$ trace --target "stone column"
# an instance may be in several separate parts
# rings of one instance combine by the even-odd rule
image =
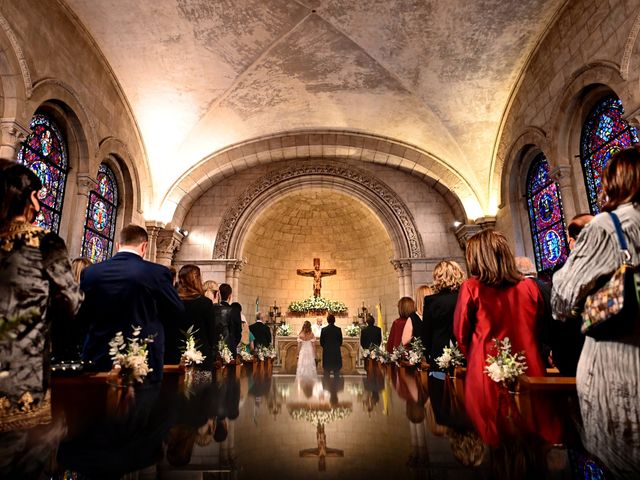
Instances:
[[[550,177],[559,185],[564,215],[567,222],[577,214],[573,192],[571,174],[571,165],[560,165],[550,170]]]
[[[179,250],[184,239],[184,235],[174,229],[162,229],[157,233],[156,248],[156,255],[155,262],[168,267],[172,264],[174,256]]]
[[[17,155],[17,151],[20,147],[20,143],[26,139],[30,132],[29,129],[21,125],[13,119],[2,118],[0,121],[1,136],[0,141],[0,157],[15,160]]]
[[[394,259],[396,260],[391,260],[391,262],[398,275],[399,289],[399,294],[402,298],[402,296],[413,296],[412,289],[413,291],[412,280],[412,265],[410,259]]]
[[[463,224],[455,229],[455,234],[461,248],[464,252],[466,249],[466,245],[469,238],[482,230],[481,226],[474,224]]]
[[[155,221],[146,222],[146,229],[148,234],[149,240],[145,256],[146,260],[153,262],[156,262],[157,242],[158,236],[160,231],[164,229],[164,224]]]
[[[87,174],[78,174],[76,181],[77,186],[76,193],[76,198],[74,199],[75,211],[79,213],[72,217],[69,232],[68,248],[71,256],[77,256],[81,255],[81,251],[84,233],[84,227],[86,219],[86,214],[88,206],[89,192],[97,188],[96,181]]]

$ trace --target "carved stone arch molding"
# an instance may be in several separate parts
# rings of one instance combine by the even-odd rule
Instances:
[[[245,190],[225,213],[217,235],[213,253],[213,259],[241,258],[244,238],[253,220],[277,199],[290,192],[312,187],[323,187],[341,191],[359,199],[373,211],[382,222],[390,236],[396,258],[422,258],[424,254],[423,244],[413,217],[404,203],[388,186],[373,176],[354,167],[324,161],[320,163],[308,163],[279,170],[266,175]]]

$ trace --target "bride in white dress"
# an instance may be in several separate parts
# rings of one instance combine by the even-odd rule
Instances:
[[[316,358],[316,339],[312,331],[310,321],[305,321],[297,340],[298,342],[298,357],[296,375],[297,378],[314,378],[317,374],[315,358]]]

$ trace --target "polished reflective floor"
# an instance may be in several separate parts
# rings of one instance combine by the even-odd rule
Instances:
[[[244,367],[215,375],[201,374],[186,378],[176,373],[166,375],[162,387],[126,389],[111,387],[101,378],[72,377],[55,379],[53,391],[54,423],[24,433],[2,434],[0,445],[0,471],[24,478],[83,478],[192,479],[221,478],[395,479],[414,478],[436,479],[499,478],[609,478],[597,458],[583,450],[579,439],[580,417],[574,390],[565,388],[509,394],[498,400],[495,419],[484,419],[482,436],[477,433],[479,424],[468,419],[464,404],[475,400],[463,397],[464,380],[395,368],[373,369],[367,375],[298,380],[294,377],[273,375],[266,371]]]

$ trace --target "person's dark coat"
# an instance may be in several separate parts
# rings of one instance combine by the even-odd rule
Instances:
[[[272,336],[270,327],[261,322],[256,322],[249,327],[251,332],[254,336],[254,346],[256,347],[263,346],[267,347],[271,345]]]
[[[369,349],[373,345],[380,346],[382,342],[382,333],[381,328],[374,325],[370,325],[362,329],[361,333],[360,342],[362,349]]]
[[[458,292],[452,292],[448,290],[444,290],[432,295],[425,296],[423,307],[422,336],[422,341],[427,360],[432,366],[436,366],[435,359],[442,355],[444,347],[448,347],[451,341],[455,343],[455,338],[453,334],[453,322],[454,314],[458,297]]]
[[[184,333],[192,326],[197,349],[205,356],[203,363],[198,367],[208,369],[212,368],[215,360],[214,347],[215,340],[213,336],[213,304],[211,300],[202,295],[193,298],[183,299],[185,312],[167,325],[165,325],[165,364],[179,364],[186,338]]]
[[[213,336],[214,340],[213,347],[217,354],[217,346],[220,339],[223,339],[234,356],[241,337],[241,321],[240,310],[232,308],[227,301],[213,305],[213,314],[214,318],[213,327]]]
[[[100,371],[109,371],[112,367],[112,361],[109,354],[109,343],[118,332],[122,332],[125,338],[131,338],[133,327],[141,326],[140,339],[153,336],[153,342],[148,345],[150,373],[146,378],[152,382],[161,380],[162,376],[165,341],[163,324],[172,320],[184,310],[184,306],[171,282],[171,275],[169,269],[161,265],[143,260],[138,254],[127,252],[120,252],[110,259],[88,267],[81,273],[81,287],[85,294],[85,300],[78,315],[78,323],[87,325],[88,331],[83,350],[83,360],[93,362],[95,368]]]
[[[343,338],[341,329],[334,324],[330,324],[322,329],[320,340],[320,343],[323,349],[322,358],[324,372],[333,371],[340,371],[342,367],[341,347]]]

